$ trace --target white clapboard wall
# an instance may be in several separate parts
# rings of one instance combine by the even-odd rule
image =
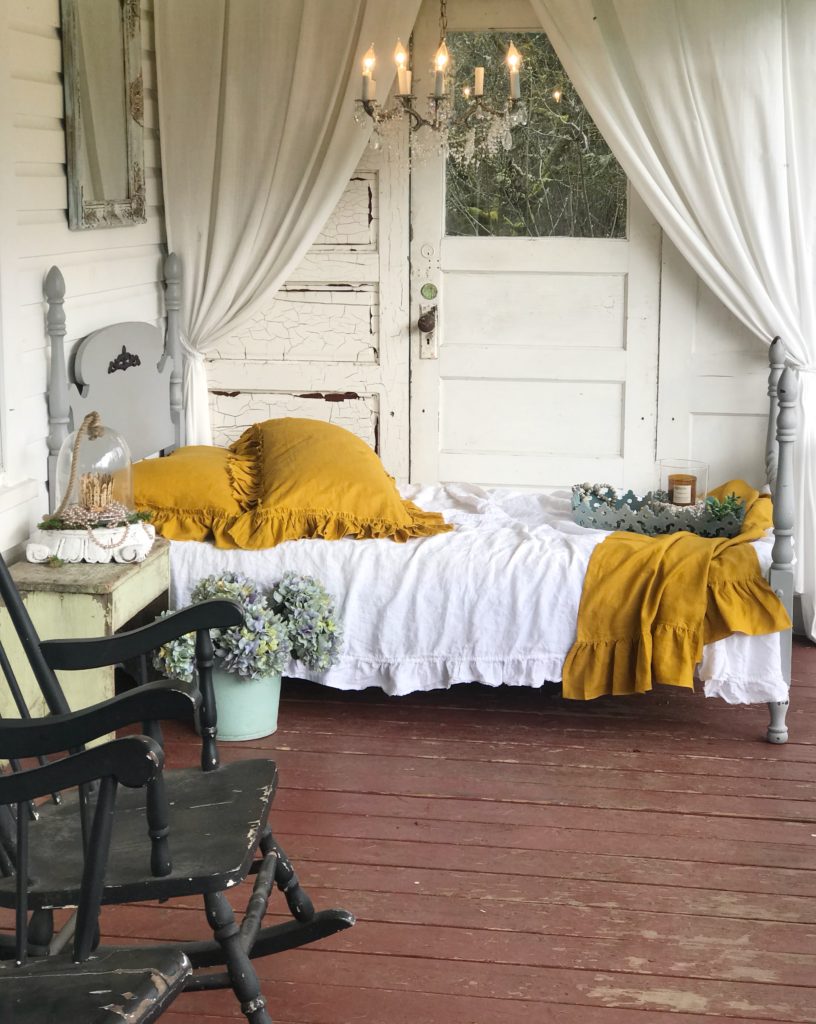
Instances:
[[[405,147],[386,147],[381,152],[367,151],[332,214],[301,265],[265,309],[217,347],[207,365],[214,438],[216,444],[229,444],[252,422],[282,416],[315,418],[338,424],[360,436],[378,452],[392,475],[404,479],[408,476],[408,369],[407,297],[408,263],[407,165]]]
[[[60,265],[66,279],[67,355],[79,337],[114,320],[140,319],[156,322],[162,315],[161,259],[164,234],[155,78],[153,0],[142,0],[142,15],[147,223],[119,228],[73,231],[68,228],[59,0],[4,0],[0,5],[0,332],[2,343],[0,438],[3,474],[0,491],[0,550],[7,550],[23,540],[32,522],[46,509],[47,410],[46,401],[48,358],[44,321],[43,280],[51,264]]]

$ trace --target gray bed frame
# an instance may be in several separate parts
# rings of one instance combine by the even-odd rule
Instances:
[[[181,310],[181,266],[177,255],[170,253],[164,260],[166,331],[145,323],[118,323],[93,332],[79,343],[68,368],[65,357],[66,318],[64,313],[65,281],[59,269],[53,266],[46,277],[47,329],[50,340],[48,475],[51,508],[55,501],[56,460],[63,440],[89,410],[99,410],[104,423],[127,437],[134,460],[183,445]],[[774,544],[769,583],[792,617],[794,596],[793,539],[794,526],[793,447],[796,439],[798,384],[795,371],[787,365],[787,355],[781,339],[776,337],[769,347],[769,412],[765,458],[766,476],[774,501]],[[773,743],[786,743],[788,700],[769,704],[770,718],[766,739]],[[781,635],[783,673],[790,689],[792,640],[790,628]]]

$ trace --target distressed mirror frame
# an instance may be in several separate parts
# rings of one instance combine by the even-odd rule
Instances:
[[[144,107],[141,50],[140,0],[119,0],[121,8],[125,83],[128,197],[110,197],[97,201],[85,199],[79,158],[83,127],[80,97],[80,48],[77,0],[61,0],[61,12],[68,183],[68,211],[69,227],[73,230],[104,227],[115,227],[146,222],[143,125]]]

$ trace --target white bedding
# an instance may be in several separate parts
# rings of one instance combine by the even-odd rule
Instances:
[[[318,577],[336,598],[346,634],[340,663],[325,673],[315,673],[293,661],[287,674],[346,690],[377,686],[393,696],[473,681],[536,687],[561,680],[562,664],[573,642],[582,584],[592,549],[608,534],[579,527],[571,521],[567,492],[552,495],[484,489],[466,483],[404,488],[402,493],[423,508],[441,511],[456,531],[400,544],[384,540],[295,540],[264,551],[224,551],[200,542],[171,542],[171,603],[182,608],[198,578],[232,569],[269,585],[288,569]],[[787,687],[781,672],[779,634],[755,637],[736,634],[706,647],[698,672],[707,696],[718,696],[732,704],[787,700]],[[754,543],[764,571],[771,562],[771,538]]]

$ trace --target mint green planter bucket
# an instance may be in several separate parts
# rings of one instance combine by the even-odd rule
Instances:
[[[276,732],[282,676],[278,674],[255,679],[244,679],[232,673],[213,667],[212,677],[217,709],[217,741],[240,741],[264,737]]]

